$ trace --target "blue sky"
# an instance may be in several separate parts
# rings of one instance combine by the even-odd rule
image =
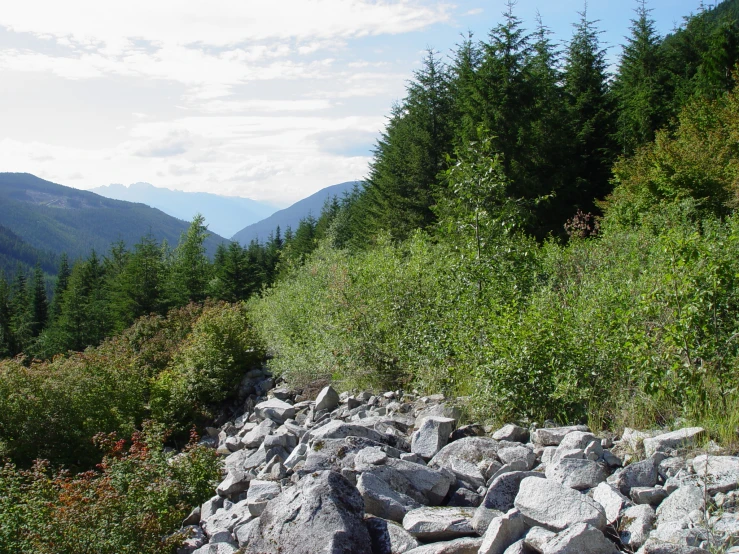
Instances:
[[[405,84],[429,47],[447,55],[467,30],[482,39],[500,21],[505,1],[343,0],[213,0],[207,3],[184,0],[101,2],[97,0],[7,2],[0,12],[0,104],[4,107],[0,129],[0,171],[25,171],[76,188],[143,181],[170,188],[244,196],[285,206],[328,185],[365,177],[372,148],[393,102],[403,96]],[[514,12],[532,29],[537,10],[557,41],[567,41],[584,5],[582,0],[519,0]],[[589,1],[588,19],[597,20],[612,63],[616,63],[637,2]],[[651,0],[648,4],[660,32],[666,34],[699,6],[699,0]]]

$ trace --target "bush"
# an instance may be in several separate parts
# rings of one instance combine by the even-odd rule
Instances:
[[[249,369],[259,365],[265,357],[265,349],[251,325],[244,305],[230,305],[224,303],[206,307],[193,326],[190,334],[182,343],[166,369],[152,379],[150,402],[153,418],[183,430],[195,419],[212,417],[210,409],[234,394],[243,376]]]
[[[108,450],[98,470],[75,475],[63,471],[53,471],[48,462],[38,462],[29,470],[20,470],[10,463],[0,468],[0,552],[65,554],[108,553],[113,554],[170,553],[181,538],[175,533],[193,505],[198,505],[210,496],[220,474],[220,470],[214,450],[196,445],[196,435],[183,453],[174,456],[166,454],[162,447],[164,437],[160,428],[148,425],[143,433],[135,433],[128,448],[114,436],[98,436],[98,443]]]

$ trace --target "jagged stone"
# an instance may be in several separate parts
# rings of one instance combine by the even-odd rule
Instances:
[[[656,515],[654,509],[648,505],[640,505],[630,507],[624,510],[621,521],[620,530],[620,539],[623,544],[629,547],[632,551],[640,548],[647,540],[656,520]]]
[[[461,412],[458,407],[445,404],[436,404],[420,410],[416,415],[414,427],[418,429],[422,426],[424,420],[429,417],[437,417],[450,418],[455,421],[455,427],[461,416]]]
[[[366,513],[398,522],[402,522],[406,514],[410,511],[421,507],[421,504],[401,492],[396,492],[384,481],[372,473],[366,472],[360,475],[357,481],[357,488],[363,499]]]
[[[576,431],[589,432],[588,427],[583,425],[577,425],[575,426],[571,426],[555,428],[542,428],[534,431],[531,436],[532,441],[535,445],[542,446],[558,446],[568,433]]]
[[[543,554],[578,554],[586,552],[589,554],[618,554],[618,550],[614,544],[606,538],[600,530],[586,523],[577,523],[559,533],[544,545]]]
[[[672,544],[650,538],[637,552],[637,554],[710,554],[709,551],[702,548],[696,547]]]
[[[371,538],[373,554],[403,554],[421,545],[419,542],[399,524],[378,517],[368,516],[365,519],[365,523]]]
[[[544,474],[536,472],[527,471],[525,472],[511,472],[503,474],[494,479],[490,485],[483,500],[482,506],[486,508],[498,510],[505,512],[514,507],[514,501],[519,490],[520,483],[527,477],[539,478],[544,479]]]
[[[259,516],[263,511],[268,501],[277,496],[281,493],[281,488],[279,484],[272,481],[254,480],[250,483],[246,501],[249,511],[252,516]]]
[[[650,459],[631,464],[622,469],[618,474],[615,474],[608,480],[618,487],[622,494],[628,495],[632,487],[652,487],[657,484],[658,474],[654,461]]]
[[[442,541],[476,534],[470,522],[475,511],[467,508],[436,508],[422,507],[408,512],[403,519],[403,528],[416,538],[422,541]]]
[[[436,542],[418,547],[407,552],[407,554],[477,554],[482,541],[478,538],[461,538],[450,541]]]
[[[293,554],[318,554],[322,553],[371,554],[371,543],[369,534],[363,520],[364,508],[360,494],[346,479],[336,472],[325,471],[305,476],[296,487],[290,488],[268,503],[245,549],[245,554],[275,554],[289,552]]]
[[[338,394],[330,385],[321,390],[316,398],[315,411],[318,412],[324,410],[331,411],[340,405],[340,399]]]
[[[704,506],[704,493],[698,486],[688,485],[678,489],[665,499],[656,511],[658,525],[667,522],[676,521],[681,519],[695,510],[703,510]]]
[[[596,462],[585,459],[569,459],[561,459],[547,466],[546,473],[546,478],[578,490],[583,490],[595,487],[600,483],[606,481],[606,475],[601,465]]]
[[[528,471],[536,464],[536,456],[532,450],[524,446],[516,446],[512,447],[500,448],[497,453],[498,458],[505,464],[510,464],[515,461],[523,462],[523,471]]]
[[[617,521],[623,509],[631,505],[631,501],[612,486],[606,483],[601,483],[593,489],[593,499],[604,507],[607,524],[612,525]]]
[[[529,430],[514,424],[507,424],[495,432],[492,436],[493,439],[500,441],[504,440],[523,443],[527,442],[529,438]]]
[[[648,504],[654,506],[658,506],[669,494],[661,487],[658,485],[654,487],[632,487],[630,491],[630,495],[635,504]]]
[[[232,469],[228,471],[227,477],[218,485],[216,491],[218,495],[226,497],[245,491],[249,487],[249,483],[253,477],[251,474],[245,471],[236,469]]]
[[[490,523],[483,537],[482,543],[479,550],[479,554],[503,554],[507,548],[522,537],[526,531],[526,525],[523,517],[519,511],[514,508],[504,515],[494,518]]]
[[[287,420],[295,418],[295,410],[293,406],[281,400],[275,398],[260,403],[255,406],[255,412],[259,418],[270,419],[276,423],[281,424]]]
[[[445,446],[447,445],[449,437],[454,428],[455,420],[450,418],[432,416],[424,419],[418,431],[413,434],[411,445],[411,451],[424,459],[429,460]]]
[[[599,529],[603,529],[606,524],[606,518],[603,512],[603,508],[596,502],[580,492],[550,480],[533,477],[528,477],[521,481],[519,491],[515,499],[514,505],[524,516],[531,525],[539,525],[552,530],[560,531],[577,523],[588,523]]]
[[[658,451],[668,451],[687,445],[685,444],[693,443],[704,434],[705,430],[700,427],[690,427],[644,439],[643,442],[645,452],[648,457]]]
[[[522,541],[532,550],[539,553],[543,552],[545,545],[556,536],[556,533],[542,527],[536,526],[529,528]]]

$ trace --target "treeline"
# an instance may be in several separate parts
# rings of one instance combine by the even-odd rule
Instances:
[[[583,12],[568,43],[560,49],[540,19],[532,33],[526,29],[510,3],[501,23],[482,41],[467,35],[448,59],[431,50],[407,87],[407,96],[394,107],[385,130],[376,147],[365,191],[356,206],[350,244],[367,245],[382,228],[390,231],[395,238],[406,238],[415,228],[430,229],[438,223],[456,190],[450,190],[446,170],[467,154],[470,147],[487,140],[487,148],[498,156],[496,196],[515,201],[521,227],[540,239],[550,235],[565,237],[564,224],[578,212],[601,214],[597,201],[612,192],[611,167],[620,156],[628,156],[654,139],[657,129],[673,128],[680,109],[694,98],[716,99],[732,87],[731,71],[739,58],[739,32],[736,21],[737,2],[725,2],[712,9],[703,8],[667,37],[659,36],[645,1],[640,1],[615,75],[609,74],[605,46],[600,42],[598,25]]]
[[[139,317],[152,314],[164,315],[171,309],[210,299],[235,303],[246,299],[270,285],[291,266],[301,263],[324,237],[340,212],[352,202],[353,194],[340,199],[336,198],[327,201],[319,217],[306,217],[294,232],[289,227],[283,236],[279,227],[263,244],[253,240],[246,248],[235,242],[219,245],[212,261],[207,258],[204,242],[208,234],[202,217],[196,217],[176,248],[170,249],[166,242],[158,243],[149,233],[129,250],[122,242],[116,242],[102,258],[94,250],[88,258],[71,264],[66,255],[61,255],[52,294],[47,294],[47,279],[39,262],[31,273],[19,269],[9,283],[0,271],[0,358],[23,354],[40,359],[49,359],[59,353],[82,350],[126,329]]]

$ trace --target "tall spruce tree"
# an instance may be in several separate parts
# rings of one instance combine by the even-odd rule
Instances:
[[[629,156],[637,147],[652,141],[657,130],[666,124],[669,112],[668,99],[668,79],[661,43],[662,39],[655,30],[655,22],[649,15],[651,10],[647,9],[646,0],[638,0],[636,11],[637,18],[632,20],[631,33],[623,47],[620,64],[613,88],[618,108],[617,134],[622,153]]]
[[[49,307],[46,290],[46,285],[44,275],[40,265],[37,263],[34,269],[32,286],[30,292],[31,331],[32,338],[38,337],[48,322]]]
[[[67,289],[71,272],[68,257],[66,253],[62,253],[60,257],[59,267],[58,271],[51,304],[49,318],[52,324],[61,313],[61,307],[64,293]]]
[[[572,171],[569,179],[571,186],[561,193],[565,204],[570,206],[572,216],[579,209],[585,212],[596,211],[594,199],[605,197],[610,191],[609,179],[614,156],[615,113],[613,100],[608,87],[606,51],[600,44],[596,22],[587,19],[587,5],[578,23],[574,25],[575,32],[567,47],[564,74],[564,90],[567,97],[567,116],[572,144],[572,148],[568,163]]]
[[[211,265],[206,255],[204,243],[208,233],[204,217],[198,213],[193,219],[187,231],[182,234],[178,245],[174,252],[169,279],[169,303],[173,306],[182,306],[190,302],[202,302],[205,298],[210,275]]]
[[[13,355],[13,344],[10,321],[12,312],[10,301],[10,287],[5,277],[4,273],[0,270],[0,358],[4,358]]]
[[[13,354],[17,354],[23,352],[30,344],[33,337],[32,323],[33,319],[31,308],[30,294],[27,275],[22,267],[18,267],[11,289],[11,299],[10,304],[11,308],[10,323],[11,332],[13,340]]]

